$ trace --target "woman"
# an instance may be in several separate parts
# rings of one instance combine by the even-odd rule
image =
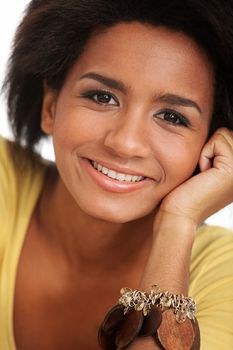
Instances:
[[[181,294],[194,297],[197,304],[196,319],[185,322],[192,345],[185,348],[199,349],[198,323],[200,327],[202,350],[231,349],[233,345],[232,319],[233,303],[232,289],[233,285],[233,237],[227,230],[203,225],[205,218],[233,201],[233,121],[232,112],[233,98],[231,61],[233,57],[233,6],[227,1],[210,0],[206,1],[174,1],[32,0],[16,35],[5,86],[8,96],[9,115],[17,143],[11,144],[1,139],[1,166],[0,217],[2,228],[0,243],[0,303],[0,348],[6,350],[50,350],[99,349],[97,337],[99,327],[106,314],[118,302],[120,289],[125,286],[149,293],[152,285],[156,284],[171,299]],[[176,336],[172,336],[170,327],[162,334],[166,310],[156,304],[152,309],[159,313],[161,323],[157,335],[131,338],[129,349],[158,349],[165,348],[180,349],[184,338],[178,328],[174,312],[169,316],[178,330]],[[52,135],[56,159],[56,166],[38,159],[32,151],[39,140],[46,135]],[[128,316],[142,317],[142,311],[130,310],[114,328],[114,334],[107,339],[105,319],[99,334],[101,344],[118,336],[118,349],[122,343],[122,329]],[[168,337],[173,345],[167,346]]]

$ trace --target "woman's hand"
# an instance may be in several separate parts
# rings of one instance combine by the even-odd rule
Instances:
[[[192,222],[196,225],[202,223],[205,219],[233,201],[233,132],[225,128],[219,128],[212,136],[205,145],[202,150],[199,161],[200,173],[194,176],[170,192],[161,203],[160,209],[160,213],[168,214],[174,216],[183,218]]]
[[[188,296],[189,267],[192,248],[197,226],[204,221],[207,217],[211,215],[233,201],[233,132],[225,128],[222,128],[217,130],[204,146],[201,152],[199,163],[200,173],[195,175],[173,190],[164,198],[156,215],[154,225],[154,238],[150,255],[138,289],[149,290],[150,286],[156,283],[163,289],[175,293],[182,293]],[[154,342],[152,338],[141,338],[134,342],[130,348],[137,350],[145,350],[160,349]]]

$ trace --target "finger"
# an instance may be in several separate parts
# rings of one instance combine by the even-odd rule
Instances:
[[[202,172],[206,171],[212,167],[212,163],[211,159],[210,159],[204,155],[202,155],[200,156],[199,165],[200,171]]]
[[[222,128],[217,130],[215,134],[214,134],[203,148],[200,157],[199,161],[199,165],[201,172],[205,171],[213,167],[227,166],[232,165],[233,159],[233,133],[229,130],[225,128]]]
[[[224,127],[217,129],[214,135],[213,136],[217,138],[218,137],[223,137],[230,146],[232,149],[233,151],[233,130],[228,129]]]

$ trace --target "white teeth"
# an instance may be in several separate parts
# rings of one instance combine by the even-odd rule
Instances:
[[[132,181],[133,176],[129,175],[126,175],[125,177],[125,181]]]
[[[111,178],[121,181],[134,182],[138,182],[145,179],[144,178],[143,176],[128,175],[130,174],[117,173],[116,171],[106,168],[94,161],[91,161],[92,164],[94,168]]]
[[[107,175],[111,178],[115,179],[117,174],[116,172],[112,170],[108,170],[108,171]]]
[[[108,169],[105,167],[103,167],[102,170],[103,173],[106,174],[108,173]]]
[[[116,179],[122,181],[124,181],[126,176],[125,174],[118,173]]]

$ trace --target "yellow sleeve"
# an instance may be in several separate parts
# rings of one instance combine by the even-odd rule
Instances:
[[[8,147],[8,141],[0,137],[0,260],[1,260],[2,254],[4,248],[5,240],[6,238],[4,234],[1,234],[5,232],[6,221],[8,216],[8,209],[13,198],[13,193],[15,193],[15,178],[13,165]]]
[[[14,143],[9,142],[0,137],[0,350],[15,350],[13,326],[14,294],[18,265],[28,226],[34,209],[43,187],[47,168],[47,162],[43,162],[41,158],[31,153],[27,150]]]
[[[201,335],[201,350],[228,350],[233,349],[233,233],[224,228],[207,226],[205,225],[199,229],[193,249],[190,273],[190,287],[189,294],[196,300],[197,306],[197,318],[199,323]]]
[[[0,136],[0,223],[2,224],[3,215],[5,207],[6,207],[7,195],[9,184],[8,177],[9,179],[9,164],[7,148],[7,142],[3,139]]]

